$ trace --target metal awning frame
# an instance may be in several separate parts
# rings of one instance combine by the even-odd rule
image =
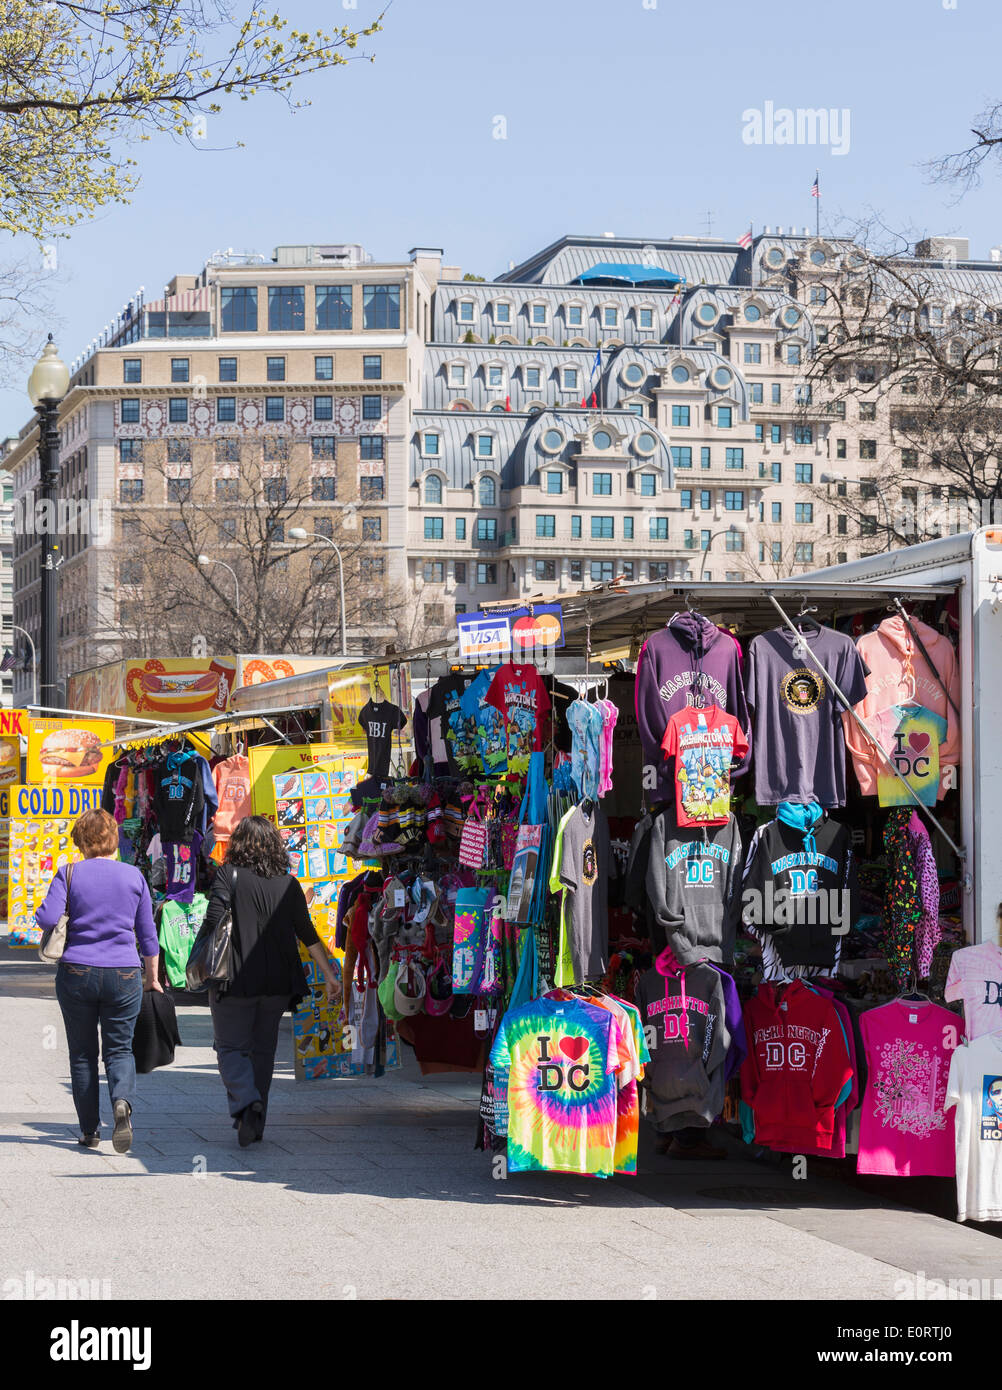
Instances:
[[[111,740],[100,746],[105,747],[120,747],[133,744],[163,741],[186,733],[211,727],[227,733],[235,727],[258,720],[270,727],[277,736],[287,743],[291,743],[291,739],[277,728],[271,720],[275,718],[315,708],[314,703],[290,706],[287,710],[277,711],[272,709],[248,711],[231,714],[220,714],[206,719],[180,724],[159,724],[151,730],[145,730]]]

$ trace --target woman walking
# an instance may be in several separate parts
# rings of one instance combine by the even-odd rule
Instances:
[[[233,915],[233,978],[225,987],[210,985],[209,995],[218,1065],[241,1148],[262,1138],[282,1015],[310,992],[296,940],[303,944],[323,974],[328,1001],[335,1004],[340,996],[340,984],[312,923],[302,887],[290,873],[287,851],[275,826],[263,816],[249,816],[235,825],[224,862],[217,872],[201,931],[211,933],[230,907]]]
[[[158,978],[159,948],[148,887],[138,868],[117,861],[119,839],[117,823],[109,813],[96,809],[85,812],[75,823],[71,838],[85,859],[71,866],[67,895],[68,867],[59,868],[34,919],[43,930],[54,927],[65,910],[68,914],[66,946],[56,970],[56,994],[67,1034],[73,1099],[81,1129],[80,1144],[96,1149],[100,1130],[98,1054],[98,1030],[115,1123],[111,1142],[118,1153],[128,1152],[133,1138],[131,1118],[136,1082],[133,1036],[144,990],[162,990]],[[145,971],[145,987],[140,970],[140,951]]]

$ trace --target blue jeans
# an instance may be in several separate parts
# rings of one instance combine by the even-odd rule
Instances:
[[[142,1001],[142,976],[139,968],[100,967],[60,962],[56,974],[56,994],[63,1016],[68,1042],[73,1100],[83,1135],[98,1132],[100,1125],[98,1055],[98,1031],[100,1026],[101,1048],[112,1104],[121,1098],[133,1104],[136,1086],[136,1073],[133,1049],[133,1036]]]

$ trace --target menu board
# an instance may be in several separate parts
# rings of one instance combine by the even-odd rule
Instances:
[[[100,787],[76,786],[41,787],[19,784],[0,792],[0,812],[5,801],[9,803],[10,820],[8,886],[9,945],[25,948],[37,945],[42,933],[34,922],[34,913],[45,897],[50,881],[59,868],[81,858],[70,837],[74,823],[85,810],[100,807]]]
[[[102,786],[106,768],[115,751],[109,745],[115,736],[114,720],[54,719],[29,719],[26,782],[33,784],[42,784]]]

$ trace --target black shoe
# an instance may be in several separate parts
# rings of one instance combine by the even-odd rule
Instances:
[[[77,1141],[79,1145],[89,1148],[97,1148],[99,1144],[100,1138],[99,1133],[96,1131],[90,1134],[81,1134]]]
[[[113,1112],[115,1122],[112,1138],[113,1147],[117,1153],[124,1153],[130,1150],[133,1139],[133,1132],[131,1124],[131,1106],[126,1100],[120,1099],[114,1103]]]
[[[263,1107],[260,1101],[256,1101],[244,1108],[239,1117],[238,1130],[238,1142],[241,1147],[247,1147],[259,1137],[259,1129],[263,1130]]]

